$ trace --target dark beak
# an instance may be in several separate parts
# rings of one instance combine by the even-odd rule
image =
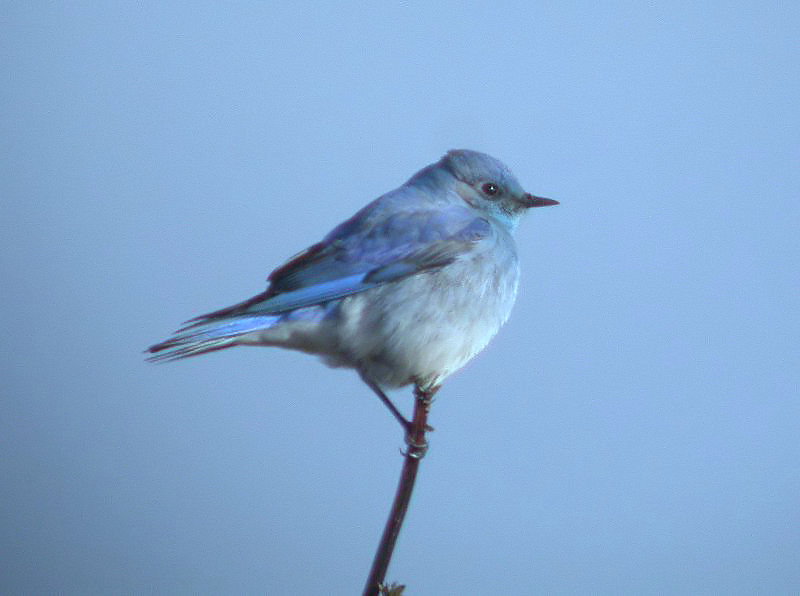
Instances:
[[[526,201],[525,203],[527,207],[540,207],[557,205],[560,203],[557,201],[552,199],[534,196],[529,193],[525,195]]]

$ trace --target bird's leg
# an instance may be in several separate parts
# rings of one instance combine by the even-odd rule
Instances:
[[[405,418],[399,410],[388,397],[385,393],[378,385],[365,375],[359,371],[359,374],[364,383],[368,385],[379,398],[403,427],[407,437],[409,436],[412,428],[412,422]],[[432,426],[425,424],[425,430],[429,432],[435,430]],[[438,386],[428,392],[431,397],[438,390]],[[428,407],[432,400],[429,396]],[[417,395],[418,387],[415,390],[415,395]]]
[[[368,385],[384,404],[403,427],[407,435],[411,431],[411,422],[407,420],[379,386],[364,374],[359,372],[362,380]]]
[[[425,409],[426,413],[430,411],[430,407],[435,400],[435,395],[442,385],[438,385],[429,387],[425,390],[421,389],[419,385],[415,385],[414,393],[415,399],[419,400]],[[424,426],[425,432],[430,432],[435,430],[434,428],[426,423]]]
[[[417,384],[414,389],[414,395],[416,402],[414,413],[414,419],[411,423],[406,435],[405,439],[408,446],[407,456],[417,459],[421,459],[426,453],[428,448],[428,444],[425,438],[425,432],[434,429],[427,424],[427,416],[432,403],[434,394],[438,391],[439,386],[423,389]]]

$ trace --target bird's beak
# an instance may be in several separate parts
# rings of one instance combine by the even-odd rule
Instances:
[[[535,196],[529,193],[524,194],[524,205],[530,208],[535,207],[540,207],[557,205],[560,203],[557,201],[552,199]]]

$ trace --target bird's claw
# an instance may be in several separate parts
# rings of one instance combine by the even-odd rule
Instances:
[[[416,441],[408,434],[406,434],[405,439],[406,445],[409,447],[405,450],[400,449],[404,457],[410,457],[416,459],[422,459],[425,455],[429,446],[428,442],[423,439],[422,441]]]

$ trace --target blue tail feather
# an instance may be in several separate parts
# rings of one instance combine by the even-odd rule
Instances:
[[[272,326],[281,319],[280,315],[250,315],[192,324],[180,329],[169,339],[150,347],[145,351],[155,354],[146,360],[153,362],[160,362],[176,360],[235,346],[239,337],[255,331],[266,329]]]

